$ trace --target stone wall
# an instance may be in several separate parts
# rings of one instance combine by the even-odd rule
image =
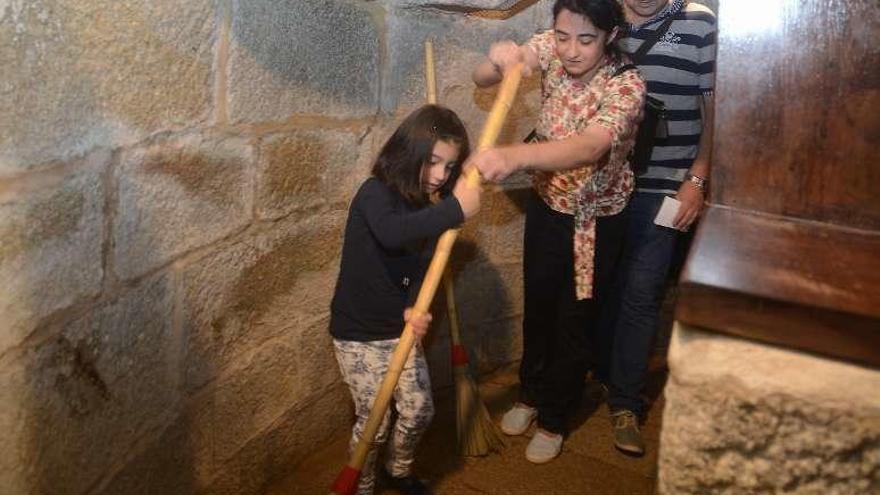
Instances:
[[[697,328],[676,325],[669,354],[670,375],[665,391],[665,404],[659,461],[659,492],[665,494],[742,494],[779,493],[855,495],[880,492],[880,371],[807,354],[703,331]]]
[[[0,1],[0,239],[0,470],[0,493],[15,494],[257,493],[311,450],[351,425],[350,400],[337,372],[326,329],[348,200],[367,173],[374,153],[402,117],[424,100],[422,42],[435,39],[440,101],[461,113],[475,141],[496,92],[475,89],[468,74],[493,40],[508,37],[521,41],[537,28],[549,26],[549,0],[543,0],[505,21],[466,16],[467,5],[488,9],[511,2],[304,0]],[[460,310],[467,341],[482,373],[519,358],[520,248],[524,183],[515,181],[504,187],[488,187],[481,215],[466,227],[455,256]],[[538,104],[537,80],[528,80],[501,139],[516,140],[528,133]],[[445,322],[440,305],[429,352],[435,387],[451,385]]]

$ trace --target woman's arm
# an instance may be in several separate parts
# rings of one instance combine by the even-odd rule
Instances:
[[[491,181],[500,181],[516,171],[526,169],[546,171],[558,171],[571,169],[594,163],[599,163],[602,157],[612,148],[612,136],[605,127],[593,124],[581,133],[566,139],[532,144],[522,144],[488,149],[474,155],[468,160],[479,168],[484,178]]]

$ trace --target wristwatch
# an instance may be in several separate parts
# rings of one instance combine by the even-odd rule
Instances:
[[[704,193],[708,192],[707,191],[708,185],[708,179],[692,174],[688,172],[685,177],[685,180],[692,182],[694,185]]]

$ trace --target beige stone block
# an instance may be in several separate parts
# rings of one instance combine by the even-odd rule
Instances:
[[[336,436],[348,430],[353,422],[353,411],[349,393],[346,386],[341,383],[315,395],[301,407],[291,409],[269,428],[249,441],[238,453],[221,467],[215,480],[205,492],[214,495],[255,495],[264,493],[267,486],[289,474],[294,465]],[[339,459],[340,470],[347,459]]]
[[[186,416],[181,416],[139,454],[135,456],[105,485],[95,493],[99,495],[146,495],[151,494],[174,495],[187,495],[198,493],[205,482],[199,478],[198,473],[204,460],[200,456],[198,451],[200,439],[193,437],[199,433],[193,431],[193,426]]]
[[[484,58],[492,42],[508,39],[521,43],[527,40],[536,30],[550,27],[552,0],[543,0],[504,21],[485,19],[462,15],[462,7],[438,8],[439,4],[434,2],[421,8],[417,5],[394,5],[386,16],[388,63],[384,69],[381,107],[384,112],[393,112],[397,109],[415,107],[426,101],[423,40],[432,39],[434,44],[438,97],[438,102],[459,111],[475,139],[479,136],[479,131],[493,99],[476,90],[471,78],[472,71]],[[530,108],[522,97],[528,90],[518,97],[511,116],[513,121],[519,120],[523,111]],[[503,134],[508,143],[511,130],[508,123]],[[537,82],[530,82],[523,87],[535,86]]]
[[[465,265],[456,275],[455,281],[456,293],[456,301],[459,313],[462,340],[468,351],[475,372],[484,373],[496,368],[498,365],[519,359],[521,334],[520,317],[522,304],[521,291],[521,267],[520,263],[497,264],[482,259]]]
[[[87,0],[74,3],[52,0],[38,0],[26,2],[4,2],[0,16],[0,66],[4,67],[0,82],[0,165],[0,176],[13,174],[56,159],[66,160],[97,147],[112,147],[132,143],[158,131],[180,129],[204,122],[210,114],[212,92],[213,39],[215,28],[215,1],[197,0],[183,3],[165,0],[142,2],[127,0]]]
[[[0,323],[0,353],[20,343],[39,323],[40,319],[79,301],[95,296],[99,291],[103,275],[102,252],[104,229],[103,213],[105,193],[102,175],[109,159],[109,153],[99,152],[71,165],[72,171],[19,187],[15,186],[0,193]]]
[[[38,345],[3,363],[0,375],[4,407],[0,409],[1,440],[7,453],[0,462],[0,486],[28,487],[22,493],[80,494],[113,469],[130,453],[140,439],[174,417],[179,405],[176,364],[171,326],[173,295],[167,278],[159,277],[144,283],[59,329],[56,334]]]
[[[244,139],[194,135],[159,142],[125,152],[114,175],[117,185],[117,205],[113,220],[113,249],[114,265],[120,278],[132,278],[167,263],[186,252],[213,242],[246,225],[251,220],[253,207],[253,149]]]
[[[297,341],[289,336],[282,335],[265,343],[242,359],[246,363],[239,363],[234,369],[220,377],[213,385],[214,407],[214,421],[215,461],[219,464],[231,458],[252,438],[260,434],[297,402],[296,387],[300,374],[307,374],[310,370],[301,369],[296,358]]]
[[[878,492],[880,485],[880,401],[880,371],[790,350],[712,333],[676,324],[669,352],[670,378],[667,384],[659,463],[659,488],[661,493],[677,494],[744,493],[862,494]]]
[[[272,230],[250,235],[230,244],[224,244],[203,258],[182,269],[181,276],[184,288],[184,329],[187,341],[186,382],[188,390],[195,390],[214,378],[222,370],[270,338],[308,328],[327,317],[338,270],[345,212],[338,211],[313,216],[303,221],[290,220],[274,225]]]
[[[256,122],[284,120],[298,113],[350,118],[371,115],[376,112],[379,87],[379,33],[367,4],[338,0],[307,0],[280,2],[268,0],[234,1],[229,63],[229,107],[231,122]]]
[[[332,203],[348,204],[360,185],[367,178],[373,160],[368,147],[361,144],[364,131],[341,131],[326,129],[315,129],[275,135],[265,138],[259,146],[257,208],[258,214],[265,218],[277,218],[293,211],[312,209]]]

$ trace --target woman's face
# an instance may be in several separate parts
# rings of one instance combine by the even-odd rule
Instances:
[[[457,163],[460,151],[460,146],[453,142],[438,140],[435,144],[431,156],[426,164],[422,166],[421,177],[421,186],[423,191],[427,194],[432,194],[442,187],[446,182]]]
[[[566,9],[562,9],[557,16],[555,22],[556,53],[561,60],[566,71],[574,78],[590,79],[604,58],[606,44],[610,42],[608,33],[595,27],[588,17],[573,13]],[[617,34],[615,29],[611,34]]]

